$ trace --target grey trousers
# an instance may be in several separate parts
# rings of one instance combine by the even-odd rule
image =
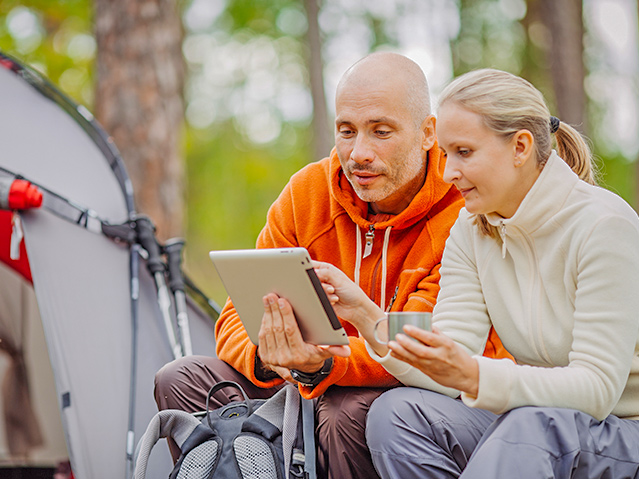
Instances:
[[[442,479],[446,478],[485,479],[516,478],[525,479],[639,479],[639,421],[624,420],[612,415],[600,422],[589,415],[572,409],[529,407],[518,408],[499,416],[483,410],[468,407],[460,400],[422,389],[401,387],[385,393],[374,402],[369,411],[366,430],[367,442],[378,474],[383,478],[403,479],[416,478]]]
[[[316,402],[315,409],[316,415],[317,470],[318,478],[337,479],[357,478],[362,479],[374,479],[378,477],[376,473],[366,444],[364,431],[368,410],[371,403],[388,388],[343,387],[331,386]],[[268,398],[278,391],[278,387],[267,389],[258,387],[226,363],[214,357],[200,356],[190,356],[167,363],[155,376],[155,399],[159,409],[178,409],[190,412],[205,410],[206,396],[211,386],[222,380],[231,380],[240,384],[250,398]],[[229,402],[242,400],[240,394],[233,389],[225,389],[214,395],[209,403],[211,408],[221,407]],[[179,457],[179,450],[176,445],[169,443],[174,461]]]

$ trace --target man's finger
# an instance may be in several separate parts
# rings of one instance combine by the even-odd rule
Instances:
[[[283,298],[279,298],[274,306],[277,308],[278,314],[281,319],[283,329],[288,345],[291,349],[304,348],[304,342],[297,322],[291,306],[289,302]]]

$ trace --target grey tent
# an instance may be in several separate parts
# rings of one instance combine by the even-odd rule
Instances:
[[[0,419],[8,433],[0,443],[0,464],[50,462],[69,457],[75,478],[82,479],[129,477],[132,469],[132,451],[156,410],[152,395],[154,373],[175,355],[163,320],[153,276],[145,268],[145,251],[135,239],[135,213],[130,182],[115,146],[85,108],[75,105],[38,74],[0,52],[0,179],[27,179],[43,193],[42,207],[0,213],[0,348],[5,354],[0,364],[4,376],[1,400],[4,413]],[[214,303],[200,307],[188,296],[186,303],[194,354],[214,354],[213,322],[219,311]],[[148,477],[165,477],[170,469],[170,458],[167,447],[151,458]]]

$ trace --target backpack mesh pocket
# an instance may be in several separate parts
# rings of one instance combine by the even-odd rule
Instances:
[[[192,449],[186,456],[183,461],[176,479],[208,479],[216,466],[219,446],[217,440],[209,440]]]
[[[265,441],[256,437],[249,435],[240,435],[234,441],[233,446],[236,459],[242,475],[242,479],[278,479],[277,468],[272,450]]]

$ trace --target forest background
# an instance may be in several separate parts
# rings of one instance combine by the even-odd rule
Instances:
[[[226,294],[207,256],[209,249],[253,248],[269,207],[291,175],[304,165],[328,155],[333,144],[333,103],[336,83],[347,67],[371,51],[392,50],[409,56],[424,68],[434,100],[450,78],[473,69],[493,66],[528,78],[544,93],[553,114],[574,125],[591,139],[601,172],[600,183],[625,198],[637,210],[639,205],[639,65],[638,0],[99,0],[0,0],[0,49],[44,74],[67,95],[93,112],[119,148],[133,182],[138,210],[151,216],[162,240],[178,236],[186,238],[184,269],[203,290],[221,304]]]

